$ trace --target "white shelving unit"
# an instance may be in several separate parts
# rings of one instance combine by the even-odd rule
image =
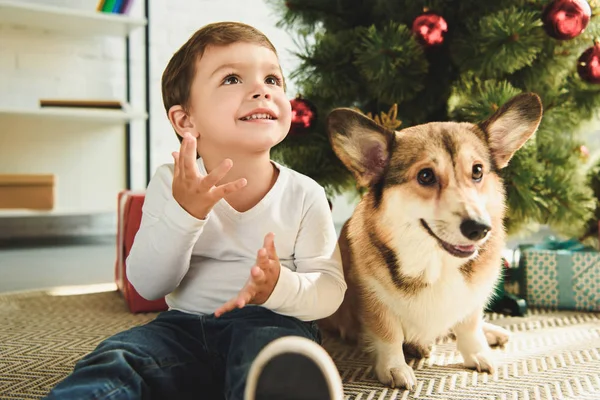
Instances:
[[[89,37],[120,37],[128,41],[130,33],[147,25],[147,19],[118,14],[105,13],[94,10],[84,10],[11,0],[0,0],[0,24],[18,28],[46,31],[82,38]],[[123,110],[58,107],[22,107],[0,106],[0,123],[9,119],[24,119],[42,124],[47,121],[76,122],[82,125],[81,134],[85,134],[85,124],[123,125],[126,135],[130,134],[128,124],[135,120],[144,120],[148,118],[147,110],[131,110],[124,99],[125,106]],[[25,218],[28,222],[34,217],[65,217],[84,218],[96,215],[105,215],[112,210],[71,210],[58,207],[52,211],[18,210],[0,210],[0,219],[4,220],[7,227],[17,223],[15,219]],[[127,73],[127,79],[134,78]],[[0,147],[0,158],[3,151]],[[129,153],[127,156],[129,164]]]
[[[64,8],[9,0],[0,0],[0,22],[23,27],[29,27],[86,36],[126,36],[134,30],[146,26],[146,19],[129,17],[130,16]]]
[[[135,111],[105,110],[78,108],[58,107],[30,108],[4,108],[0,107],[0,118],[5,117],[22,117],[33,118],[41,120],[57,120],[85,122],[94,122],[108,124],[121,124],[139,119],[144,119],[148,117],[147,113]]]
[[[19,27],[41,29],[79,36],[114,36],[125,37],[130,34],[133,30],[144,27],[147,23],[146,18],[136,18],[125,15],[104,13],[100,12],[74,9],[8,0],[0,0],[0,24],[7,24]],[[18,108],[14,109],[0,107],[0,116],[19,116],[73,120],[84,120],[109,123],[128,122],[134,119],[148,118],[147,113],[139,111],[95,110],[72,108]]]
[[[76,211],[56,209],[52,210],[45,211],[31,210],[20,210],[0,209],[0,218],[18,218],[41,217],[80,217],[89,216],[90,214],[110,214],[113,210],[95,210],[94,213],[91,213],[87,211]]]

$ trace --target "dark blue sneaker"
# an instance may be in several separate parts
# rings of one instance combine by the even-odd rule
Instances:
[[[323,347],[308,339],[297,336],[288,336],[273,341],[260,352],[253,364],[248,375],[245,393],[245,400],[341,400],[343,396],[343,387],[339,373],[332,359]]]

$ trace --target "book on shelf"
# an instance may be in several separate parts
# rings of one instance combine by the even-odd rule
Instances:
[[[41,108],[54,107],[79,108],[94,109],[101,109],[126,110],[126,104],[118,100],[81,99],[40,99],[39,102]]]
[[[115,13],[119,13],[123,6],[124,0],[115,0],[113,7],[111,11],[111,12]]]
[[[105,13],[124,14],[128,14],[134,0],[99,0],[96,7],[96,11]]]

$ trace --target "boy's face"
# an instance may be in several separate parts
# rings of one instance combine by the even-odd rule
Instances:
[[[291,120],[291,105],[284,92],[282,76],[277,56],[268,48],[253,43],[238,43],[226,46],[211,46],[207,48],[198,63],[195,77],[191,88],[189,118],[199,136],[199,152],[226,149],[230,152],[252,153],[265,151],[282,141],[289,131]]]

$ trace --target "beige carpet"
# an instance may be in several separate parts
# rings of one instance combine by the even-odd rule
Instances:
[[[345,385],[346,398],[359,400],[432,399],[600,399],[600,313],[534,311],[524,318],[490,315],[490,319],[514,332],[514,339],[503,349],[494,350],[501,363],[495,375],[480,374],[460,368],[460,358],[451,339],[436,344],[431,358],[419,361],[415,366],[418,385],[412,392],[386,389],[379,384],[372,374],[370,363],[358,349],[346,346],[327,337],[324,344],[336,360]],[[0,399],[37,399],[46,394],[52,386],[70,371],[75,362],[106,337],[134,325],[141,324],[153,318],[155,314],[137,315],[128,313],[118,293],[113,292],[68,296],[52,296],[45,292],[0,295]]]

